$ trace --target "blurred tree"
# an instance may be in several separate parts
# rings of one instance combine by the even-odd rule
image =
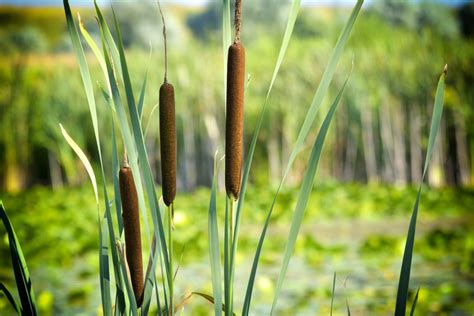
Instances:
[[[439,35],[452,38],[458,35],[459,29],[455,15],[452,9],[446,5],[441,4],[434,1],[423,0],[415,3],[407,1],[391,0],[381,0],[375,2],[372,10],[378,15],[393,25],[406,27],[410,29],[420,31],[426,28],[430,29]]]
[[[256,0],[243,5],[243,29],[242,27],[243,37],[247,40],[252,40],[257,38],[259,33],[263,28],[267,35],[275,32],[275,26],[282,26],[287,17],[288,2],[284,0]],[[195,36],[202,40],[205,40],[215,35],[216,32],[220,32],[222,23],[222,3],[217,1],[210,1],[204,11],[194,14],[190,14],[187,20],[187,24]],[[233,21],[233,14],[234,6],[233,1],[231,1],[231,18]]]
[[[466,37],[472,37],[474,34],[474,2],[469,1],[467,2],[461,6],[458,12],[458,16],[461,27],[462,34]]]

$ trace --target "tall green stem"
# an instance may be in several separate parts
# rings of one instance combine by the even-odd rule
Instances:
[[[173,217],[174,213],[174,203],[170,203],[172,204],[168,207],[168,231],[169,253],[169,270],[168,272],[169,276],[168,281],[169,279],[169,293],[170,297],[169,314],[170,316],[174,315],[174,306],[173,302],[174,290],[174,284],[173,251],[173,237],[174,221]]]

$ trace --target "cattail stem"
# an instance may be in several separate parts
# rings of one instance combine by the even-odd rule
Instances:
[[[235,35],[235,39],[234,41],[235,43],[240,42],[241,25],[242,7],[242,0],[236,0],[235,3],[234,19]]]
[[[174,315],[174,298],[173,300],[174,292],[174,282],[173,251],[173,232],[174,226],[173,221],[174,209],[174,205],[172,202],[168,209],[168,236],[169,246],[168,244],[169,250],[169,283],[170,299],[169,314],[170,316]]]
[[[165,20],[164,19],[164,15],[162,11],[161,5],[159,0],[157,0],[160,14],[162,21],[163,26],[162,30],[164,41],[164,55],[165,55],[164,59],[165,69],[164,78],[164,82],[167,82],[168,65],[167,46],[167,36]]]
[[[135,297],[137,303],[137,307],[141,306],[143,299],[143,291],[144,287],[143,278],[143,264],[142,259],[141,236],[138,200],[137,193],[132,172],[125,160],[124,166],[120,168],[119,175],[120,194],[122,203],[123,213],[122,212],[125,237],[126,253],[126,258],[128,265]]]

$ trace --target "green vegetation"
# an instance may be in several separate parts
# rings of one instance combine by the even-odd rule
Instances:
[[[288,285],[281,299],[290,306],[299,305],[297,298],[307,300],[299,309],[312,308],[318,301],[321,314],[329,308],[333,271],[337,271],[335,307],[338,312],[344,312],[344,292],[354,313],[387,314],[393,312],[397,278],[408,220],[417,189],[386,186],[324,184],[317,187],[313,192],[295,250],[296,271],[290,277],[302,287]],[[98,273],[97,248],[97,215],[92,189],[88,187],[53,190],[39,187],[22,194],[2,194],[11,221],[15,227],[31,272],[39,308],[42,313],[91,311],[98,307],[97,277]],[[474,203],[473,189],[427,189],[423,193],[417,240],[415,246],[413,288],[422,286],[417,309],[419,314],[470,311],[472,307],[469,280],[474,274],[474,243],[472,207]],[[184,249],[180,271],[176,280],[179,294],[185,290],[198,290],[210,292],[210,282],[208,260],[207,209],[209,201],[209,189],[201,189],[191,194],[179,194],[175,217],[176,222],[175,247],[178,254]],[[283,249],[291,215],[285,210],[292,209],[297,189],[283,189],[272,217],[268,239],[262,253],[262,271],[257,280],[256,291],[253,303],[255,312],[267,310],[272,287],[268,282],[274,280],[276,271],[272,268],[278,261]],[[248,271],[266,210],[273,197],[265,188],[252,186],[248,192],[246,203],[249,210],[242,219],[242,228],[237,257],[241,270],[237,269],[236,288],[244,288]],[[2,242],[0,249],[0,277],[11,289],[13,281],[7,243]],[[187,310],[211,314],[212,305],[193,297]],[[0,300],[0,313],[8,315],[11,310],[3,296]],[[223,212],[218,212],[218,221],[223,223]],[[306,284],[307,273],[311,275],[312,284]],[[244,299],[236,297],[238,305]],[[222,199],[217,206],[222,210]],[[53,244],[54,252],[49,250]]]
[[[405,315],[406,305],[417,304],[419,313],[462,313],[471,309],[474,239],[468,227],[472,225],[473,141],[470,77],[474,48],[464,25],[466,17],[448,8],[422,3],[411,6],[383,0],[364,12],[357,34],[346,44],[363,1],[358,1],[352,13],[327,9],[304,12],[291,37],[300,1],[268,12],[289,15],[278,58],[275,53],[282,39],[278,32],[264,33],[270,19],[263,18],[254,33],[243,33],[248,54],[244,137],[245,159],[240,194],[235,202],[221,199],[216,149],[223,148],[225,79],[219,75],[230,39],[229,1],[224,0],[222,15],[216,19],[223,32],[224,55],[212,36],[220,32],[207,22],[215,11],[214,2],[204,11],[183,13],[182,7],[170,10],[179,19],[171,23],[169,74],[176,88],[178,152],[178,192],[177,203],[166,210],[156,185],[164,159],[157,154],[161,145],[155,111],[163,61],[156,52],[148,52],[139,35],[154,16],[148,13],[137,25],[125,23],[126,17],[96,10],[99,29],[89,24],[90,14],[74,18],[65,0],[67,27],[80,71],[70,53],[70,46],[61,44],[59,33],[43,28],[37,13],[23,17],[20,27],[12,21],[18,10],[0,10],[9,31],[0,33],[7,41],[0,46],[0,82],[0,103],[2,131],[0,135],[0,189],[20,206],[36,194],[32,208],[12,217],[24,222],[20,234],[30,234],[25,250],[31,254],[37,302],[20,276],[30,277],[22,257],[2,209],[10,242],[0,252],[10,249],[22,309],[35,308],[46,314],[100,311],[105,314],[147,315],[149,310],[162,316],[185,304],[196,314],[209,314],[213,302],[216,315],[222,308],[226,315],[257,313],[332,313],[333,308],[361,313],[390,313],[396,305],[396,316]],[[141,295],[141,275],[129,276],[125,248],[131,244],[123,235],[122,204],[118,182],[119,158],[126,151],[138,197],[132,198],[136,221],[140,210],[146,281]],[[18,309],[7,289],[12,283],[7,255],[0,269],[7,285],[0,300],[0,310],[9,313],[7,299]],[[43,202],[59,215],[50,217],[63,225],[48,234],[47,212],[36,213]],[[446,70],[441,76],[436,92],[432,82],[445,62],[455,67],[445,92]],[[421,197],[417,242],[415,236],[421,189],[425,179],[431,186]],[[89,176],[94,188],[95,204],[90,190],[80,187]],[[29,193],[15,193],[44,183],[56,189],[36,188]],[[322,175],[321,187],[313,185],[317,169]],[[314,19],[327,28],[313,30]],[[253,8],[254,13],[267,2],[262,0]],[[152,47],[163,48],[150,37]],[[406,237],[407,218],[413,209]],[[85,209],[77,221],[79,205]],[[180,267],[175,282],[173,268]],[[211,190],[198,188],[212,184]],[[317,275],[316,283],[307,275]],[[443,114],[444,93],[447,105]]]
[[[449,64],[444,114],[439,134],[440,146],[436,147],[428,182],[433,185],[456,184],[472,185],[473,111],[474,96],[470,88],[474,69],[474,44],[457,32],[447,37],[439,30],[440,26],[422,25],[414,31],[409,24],[393,24],[375,11],[362,12],[339,66],[327,100],[333,100],[353,57],[356,62],[350,84],[341,101],[341,107],[326,141],[328,154],[321,158],[322,178],[343,181],[419,183],[428,132],[428,124],[435,91],[433,82],[439,74],[439,65]],[[48,51],[11,54],[4,50],[0,63],[0,94],[1,124],[6,127],[0,134],[0,162],[8,167],[0,172],[0,187],[10,192],[38,184],[64,185],[81,183],[86,180],[76,167],[78,162],[63,140],[57,127],[58,121],[67,126],[81,122],[82,129],[70,131],[73,137],[89,156],[95,157],[95,145],[76,62],[68,50],[54,50],[54,41],[46,35]],[[190,30],[186,29],[184,9],[171,7],[167,12],[171,17],[180,18],[169,25],[169,42],[174,48],[169,57],[169,72],[176,90],[187,93],[176,93],[176,105],[179,167],[177,176],[180,189],[190,190],[203,185],[210,186],[212,178],[212,159],[216,147],[223,148],[224,122],[223,77],[215,74],[223,68],[222,49],[219,37],[206,40],[190,36]],[[305,112],[342,24],[339,11],[304,8],[300,14],[283,64],[269,101],[272,110],[265,118],[255,154],[255,163],[261,167],[251,174],[251,182],[277,183],[286,164],[298,127],[304,119]],[[250,77],[246,103],[244,139],[249,142],[266,94],[284,25],[284,20],[278,25],[279,33],[262,24],[259,38],[246,34],[247,72]],[[153,53],[149,59],[148,41],[144,47],[130,43],[127,53],[133,89],[139,92],[146,69],[159,69],[163,66],[160,37],[153,42]],[[162,72],[149,71],[144,110],[144,122],[158,122],[157,110],[150,118],[152,107],[158,103],[158,88],[162,80]],[[150,124],[146,141],[150,152],[158,153],[158,124]],[[91,12],[83,9],[80,14],[85,25],[95,38],[99,35]],[[288,179],[293,185],[300,181],[304,155],[292,171]],[[100,68],[89,53],[88,58],[93,78],[101,78]],[[150,157],[151,166],[159,176],[160,160],[158,154]],[[98,97],[98,116],[106,116],[107,104]],[[111,128],[108,123],[98,127],[106,139],[111,138]],[[445,20],[455,20],[455,13],[441,7],[437,12],[445,12]],[[161,28],[157,11],[152,18],[155,31]],[[107,162],[111,156],[110,147],[105,147],[103,155]],[[62,12],[53,24],[64,25]],[[191,51],[199,51],[201,58],[190,58]],[[22,9],[21,14],[26,15],[33,9]],[[124,27],[124,34],[137,30]],[[64,42],[70,44],[67,34],[63,34]],[[106,84],[100,79],[93,86]],[[47,110],[48,116],[40,115]]]

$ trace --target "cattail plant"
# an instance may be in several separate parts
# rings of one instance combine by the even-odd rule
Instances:
[[[230,45],[228,52],[227,75],[226,114],[226,129],[225,152],[225,183],[227,195],[235,200],[238,198],[240,190],[243,149],[243,123],[244,101],[245,53],[245,49],[240,40],[241,12],[242,4],[242,0],[237,0],[235,6],[235,38],[233,44]]]
[[[161,162],[162,178],[162,186],[163,200],[168,208],[168,240],[169,262],[169,269],[168,273],[169,277],[169,315],[174,315],[174,305],[173,301],[174,293],[173,277],[174,273],[173,262],[173,228],[174,206],[173,202],[176,194],[176,170],[177,166],[176,159],[176,140],[175,103],[174,88],[172,84],[168,83],[167,76],[168,65],[166,26],[163,14],[159,0],[158,4],[163,26],[164,52],[164,62],[165,66],[164,81],[160,88],[159,95],[159,109],[160,131]]]
[[[122,212],[125,237],[126,253],[126,257],[130,272],[131,281],[135,297],[137,303],[137,307],[141,306],[143,299],[143,290],[144,286],[143,275],[142,250],[141,245],[141,236],[139,212],[137,193],[132,172],[126,159],[124,162],[119,172],[120,193],[123,211],[123,214]]]
[[[167,54],[166,33],[166,29],[162,13],[165,58],[165,70],[164,81],[160,88],[159,95],[159,109],[160,131],[161,160],[162,180],[162,190],[164,203],[169,206],[173,203],[176,193],[176,140],[175,103],[174,88],[172,84],[167,81]]]

